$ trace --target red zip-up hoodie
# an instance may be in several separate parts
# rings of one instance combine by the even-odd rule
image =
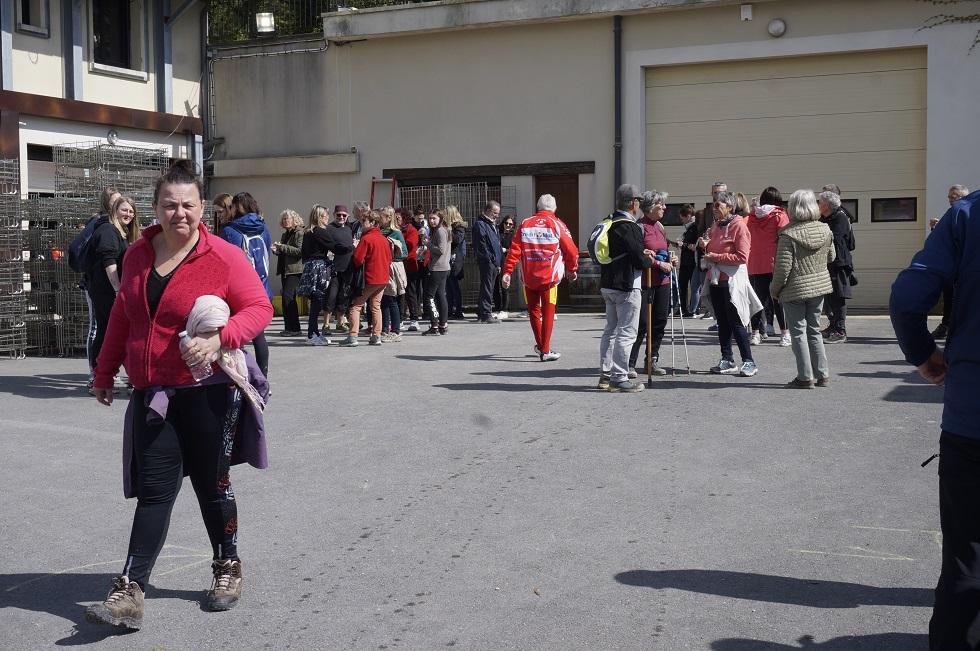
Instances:
[[[566,225],[552,211],[540,210],[534,215],[525,219],[516,229],[502,269],[503,274],[512,274],[519,260],[522,265],[523,283],[531,290],[539,291],[559,284],[564,277],[566,268],[569,274],[577,272],[578,263],[578,249]]]
[[[781,206],[764,205],[755,207],[752,214],[744,218],[751,238],[751,249],[747,264],[747,270],[750,275],[765,274],[773,273],[775,256],[779,231],[789,223],[788,215]]]
[[[365,285],[386,285],[389,280],[389,269],[392,261],[391,246],[387,238],[378,227],[374,227],[362,234],[357,247],[354,251],[352,261],[355,266],[365,266]]]
[[[202,223],[199,227],[200,237],[195,249],[175,270],[161,298],[155,314],[151,319],[146,299],[146,283],[156,257],[150,241],[163,230],[158,224],[143,230],[143,237],[127,250],[119,291],[112,309],[103,345],[96,365],[94,388],[111,389],[120,365],[124,364],[130,381],[137,390],[154,386],[184,386],[196,383],[180,353],[178,333],[185,330],[187,318],[197,297],[208,294],[218,296],[228,303],[232,315],[220,335],[221,347],[239,348],[264,330],[271,321],[273,309],[261,281],[242,250],[212,234]]]

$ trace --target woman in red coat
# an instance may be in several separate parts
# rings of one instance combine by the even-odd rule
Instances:
[[[750,343],[756,346],[768,337],[774,335],[773,325],[774,315],[778,322],[781,332],[780,346],[788,347],[791,343],[789,333],[781,305],[770,296],[769,288],[772,280],[776,248],[779,231],[790,223],[788,216],[782,205],[781,195],[778,189],[770,186],[763,191],[759,198],[759,203],[745,219],[751,238],[751,250],[747,265],[750,283],[763,304],[765,310],[752,316],[752,333]]]
[[[362,229],[359,242],[353,253],[352,264],[356,267],[364,267],[364,287],[360,295],[353,300],[351,307],[351,325],[348,337],[340,343],[341,346],[354,347],[358,345],[361,310],[367,303],[371,312],[371,334],[368,345],[381,345],[382,318],[381,309],[381,300],[389,279],[389,270],[392,260],[391,246],[388,240],[381,232],[379,228],[381,216],[377,210],[362,213],[360,220]]]
[[[190,475],[213,550],[213,583],[205,599],[209,610],[227,610],[236,604],[242,589],[242,566],[237,553],[237,508],[228,473],[243,406],[242,394],[220,368],[198,383],[189,367],[207,366],[221,349],[238,349],[264,331],[274,314],[264,287],[242,250],[210,233],[201,222],[203,210],[202,186],[192,162],[179,159],[156,183],[153,205],[158,224],[144,230],[142,238],[127,250],[118,296],[112,308],[104,344],[96,364],[94,390],[97,400],[107,406],[113,403],[113,378],[123,362],[134,389],[127,414],[131,429],[132,463],[123,472],[135,474],[133,485],[138,500],[125,565],[105,601],[90,607],[86,614],[88,620],[138,630],[143,619],[143,596],[154,564],[166,538],[171,512],[185,472]],[[214,294],[228,304],[231,313],[225,326],[181,342],[181,336],[197,297]]]

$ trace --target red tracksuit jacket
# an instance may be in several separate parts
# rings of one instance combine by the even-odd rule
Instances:
[[[552,287],[561,282],[567,267],[568,273],[576,273],[578,265],[578,249],[566,225],[551,211],[541,210],[534,215],[525,219],[516,230],[501,273],[512,274],[517,263],[521,262],[524,285],[532,290],[538,291]]]

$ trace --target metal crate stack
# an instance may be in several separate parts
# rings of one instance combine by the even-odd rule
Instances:
[[[84,356],[88,329],[88,303],[81,285],[82,277],[68,266],[68,246],[82,228],[99,210],[99,198],[104,187],[112,186],[134,200],[141,224],[145,227],[151,222],[154,183],[170,162],[166,150],[116,146],[96,143],[54,146],[55,178],[55,197],[34,199],[22,202],[23,219],[27,222],[29,259],[26,264],[30,290],[27,294],[27,329],[30,349],[40,355]]]
[[[22,227],[19,187],[20,179],[19,160],[0,160],[0,357],[21,358],[25,355],[27,346],[27,331],[25,319],[26,308],[24,278],[24,268],[25,232]]]

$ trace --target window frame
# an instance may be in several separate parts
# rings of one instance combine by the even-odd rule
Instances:
[[[95,0],[87,0],[87,23],[89,60],[88,65],[89,72],[126,79],[145,82],[149,81],[150,48],[149,37],[150,33],[149,22],[148,0],[127,0],[133,5],[137,5],[142,13],[139,23],[141,31],[141,57],[142,65],[139,69],[135,68],[126,68],[95,62],[94,4]]]
[[[38,0],[41,13],[41,26],[23,22],[23,15],[21,0],[15,0],[15,30],[20,33],[41,38],[50,38],[50,0]]]

